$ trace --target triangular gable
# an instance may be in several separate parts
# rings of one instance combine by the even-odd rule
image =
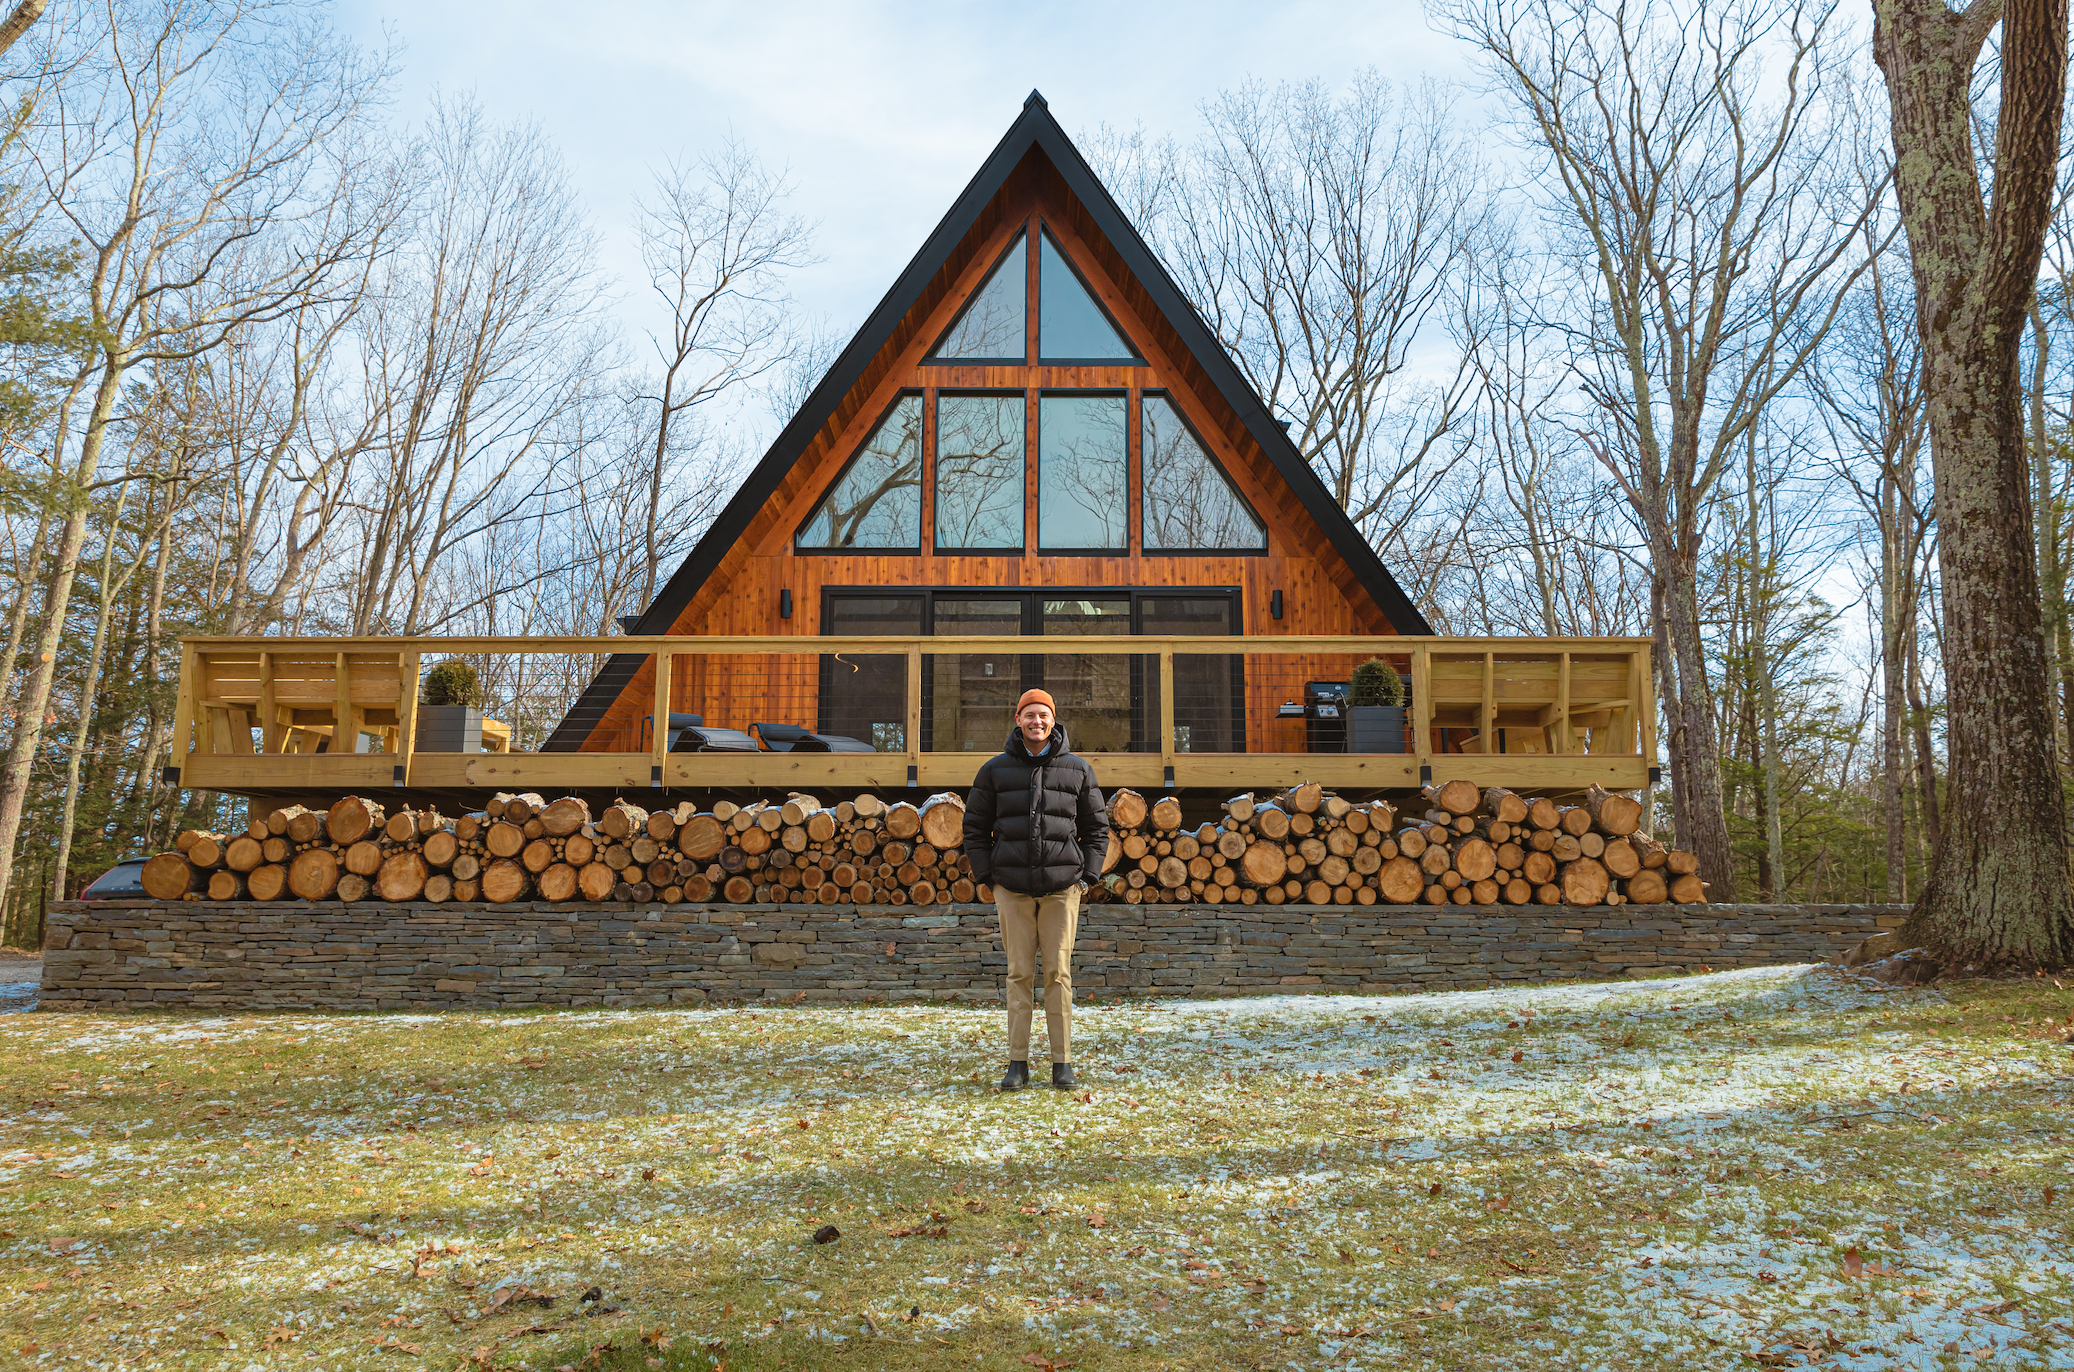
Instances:
[[[1369,545],[1051,115],[1040,93],[1032,91],[1020,115],[845,349],[629,633],[665,635],[726,558],[808,448],[885,353],[932,286],[957,254],[1025,158],[1035,149],[1044,155],[1159,318],[1173,331],[1181,349],[1231,411],[1356,581],[1399,634],[1431,635],[1433,630]],[[575,751],[649,658],[647,654],[613,654],[542,750]]]

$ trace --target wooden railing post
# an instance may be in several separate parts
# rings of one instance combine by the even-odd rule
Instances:
[[[1489,756],[1499,751],[1495,722],[1495,654],[1487,650],[1483,655],[1482,696],[1480,707],[1479,724],[1484,755]]]
[[[917,641],[909,647],[907,654],[907,669],[904,743],[907,756],[907,785],[918,785],[922,707],[922,677],[923,655],[921,645]]]
[[[335,754],[357,752],[357,730],[353,724],[348,659],[348,653],[338,651],[335,655],[335,718],[331,752]]]
[[[1654,786],[1657,773],[1655,698],[1651,647],[1646,645],[1638,649],[1632,659],[1635,665],[1631,672],[1631,678],[1634,682],[1634,705],[1638,715],[1641,758]]]
[[[172,786],[179,787],[181,774],[192,751],[192,735],[196,713],[198,654],[193,646],[183,642],[182,646],[168,769],[164,779]]]
[[[1572,753],[1575,749],[1574,735],[1571,726],[1570,717],[1571,657],[1570,651],[1564,650],[1559,655],[1558,683],[1556,709],[1556,732],[1557,752],[1564,754]]]
[[[666,646],[655,654],[651,740],[651,784],[659,787],[663,785],[670,738],[669,717],[672,700],[672,655]]]
[[[392,773],[392,784],[398,786],[408,785],[410,765],[415,752],[415,732],[422,653],[414,647],[399,652],[397,670],[399,694],[397,711],[398,723],[398,761]]]
[[[1160,748],[1164,787],[1172,788],[1175,784],[1174,763],[1175,720],[1174,697],[1174,655],[1170,644],[1159,652],[1159,714]]]
[[[277,721],[277,705],[271,651],[259,653],[258,664],[259,678],[258,705],[262,754],[279,753],[282,731]]]
[[[1414,751],[1419,783],[1424,784],[1432,780],[1431,767],[1432,748],[1431,733],[1432,710],[1431,701],[1431,671],[1430,648],[1421,643],[1412,650],[1412,714]]]

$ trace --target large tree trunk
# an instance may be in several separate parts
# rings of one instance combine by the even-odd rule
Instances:
[[[1940,536],[1949,751],[1942,843],[1907,932],[1954,958],[1991,964],[2062,965],[2074,954],[2074,905],[2047,669],[2021,399],[2019,344],[2050,214],[2065,90],[2068,0],[1979,0],[1957,13],[1942,0],[1875,0],[1875,53],[1890,93],[1897,190],[1916,280]],[[1983,45],[1998,19],[2004,20],[1994,186],[1984,197],[1976,170],[1969,85]]]
[[[1668,635],[1676,664],[1678,685],[1674,733],[1677,743],[1674,770],[1679,845],[1698,856],[1700,877],[1711,886],[1710,899],[1718,904],[1735,900],[1732,849],[1725,818],[1719,745],[1705,665],[1705,649],[1692,571],[1681,565],[1672,568],[1664,599],[1668,617]]]

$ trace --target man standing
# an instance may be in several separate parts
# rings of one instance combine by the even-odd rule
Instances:
[[[1054,700],[1041,688],[1024,692],[1004,751],[981,766],[966,805],[963,842],[976,880],[992,884],[1007,958],[1009,1065],[999,1088],[1005,1091],[1026,1087],[1036,959],[1041,950],[1053,1086],[1065,1090],[1075,1086],[1069,1047],[1072,997],[1070,965],[1081,895],[1099,878],[1108,843],[1107,810],[1090,765],[1071,753],[1065,730],[1056,722]]]

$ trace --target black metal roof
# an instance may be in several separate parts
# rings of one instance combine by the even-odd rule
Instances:
[[[1347,515],[1053,117],[1040,93],[1033,89],[1021,113],[858,332],[629,633],[667,634],[678,616],[721,563],[854,384],[859,380],[985,209],[1033,146],[1043,152],[1332,545],[1399,633],[1425,635],[1434,632]],[[614,654],[543,746],[543,751],[575,751],[637,673],[647,654]]]

